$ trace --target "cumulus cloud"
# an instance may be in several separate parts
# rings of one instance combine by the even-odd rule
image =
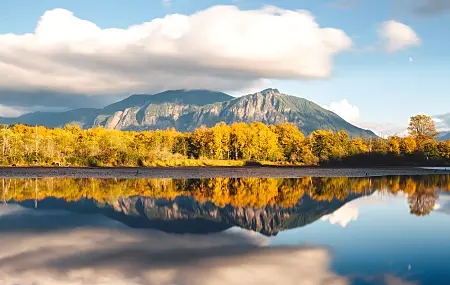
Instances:
[[[18,209],[9,205],[12,209],[11,213],[3,213],[0,223],[0,284],[93,284],[133,284],[166,285],[173,284],[208,285],[243,284],[250,285],[269,284],[348,285],[348,280],[337,275],[329,270],[330,256],[327,250],[319,248],[291,247],[264,247],[255,236],[227,233],[208,235],[173,235],[155,231],[132,229],[98,216],[73,214],[54,212],[40,214],[38,228],[33,217],[37,211]]]
[[[331,104],[323,106],[322,107],[335,113],[341,117],[345,120],[351,122],[356,122],[360,115],[360,112],[357,106],[353,105],[350,104],[347,100],[348,99],[343,99],[343,100],[336,102],[332,102]]]
[[[171,89],[196,88],[219,90],[237,90],[251,86],[263,78],[286,79],[321,78],[329,76],[332,71],[332,60],[334,55],[350,48],[353,41],[340,29],[320,27],[310,12],[287,10],[275,7],[266,7],[256,10],[241,10],[235,6],[215,6],[191,15],[174,14],[123,29],[102,29],[94,23],[77,18],[72,12],[62,9],[47,11],[40,19],[34,32],[29,34],[0,34],[0,73],[7,76],[0,77],[0,87],[12,89],[17,88],[37,89],[41,88],[91,94],[149,92]]]
[[[416,46],[420,45],[421,41],[419,37],[412,28],[402,23],[395,21],[391,20],[383,23],[378,31],[379,35],[385,46],[385,49],[389,52],[395,52],[412,46]]]

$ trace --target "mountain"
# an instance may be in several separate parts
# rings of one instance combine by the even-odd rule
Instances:
[[[450,140],[450,132],[442,132],[439,134],[438,141],[445,141]]]
[[[257,232],[267,236],[277,235],[281,231],[305,226],[318,220],[323,216],[332,213],[347,203],[361,196],[357,194],[351,194],[343,200],[321,201],[315,200],[307,196],[302,197],[293,207],[286,208],[276,205],[269,205],[257,208],[249,207],[235,207],[228,205],[220,207],[210,202],[198,202],[193,197],[179,196],[171,200],[158,198],[136,196],[130,197],[121,197],[103,202],[85,198],[75,202],[68,202],[63,199],[53,198],[47,198],[38,202],[37,210],[50,210],[63,209],[83,214],[100,214],[135,228],[150,228],[172,233],[186,233],[203,234],[219,232],[235,226]],[[24,207],[35,208],[35,201],[28,200],[20,203]]]
[[[37,113],[27,114],[17,118],[0,118],[0,123],[12,124],[16,123],[44,125],[48,127],[62,127],[69,123],[78,125],[83,128],[102,126],[109,129],[132,130],[152,130],[173,127],[180,131],[192,131],[201,126],[211,127],[222,121],[228,124],[236,122],[249,122],[258,121],[267,124],[279,124],[283,122],[291,122],[296,124],[303,133],[308,134],[317,129],[329,129],[335,131],[344,130],[351,136],[376,136],[373,132],[359,128],[347,122],[333,112],[329,111],[310,101],[298,97],[282,94],[276,89],[267,89],[257,93],[235,98],[224,93],[201,90],[172,90],[153,95],[133,95],[119,102],[109,105],[102,109],[78,109],[62,113]]]
[[[100,110],[101,109],[87,108],[83,108],[62,112],[36,112],[25,114],[17,118],[0,118],[0,124],[17,124],[34,125],[45,126],[49,128],[54,128],[63,127],[68,124],[77,125],[83,128],[87,128],[91,127]]]

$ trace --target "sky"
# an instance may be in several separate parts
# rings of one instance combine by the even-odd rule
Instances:
[[[410,116],[421,113],[435,117],[442,131],[450,128],[450,116],[443,115],[450,112],[450,30],[443,27],[450,26],[450,0],[318,0],[314,1],[294,0],[261,1],[251,0],[139,0],[127,1],[111,0],[79,1],[57,0],[1,0],[0,8],[0,116],[15,116],[35,110],[60,110],[83,107],[100,107],[134,93],[154,93],[170,89],[207,89],[224,91],[236,97],[269,88],[277,88],[283,93],[306,98],[334,112],[356,125],[373,130],[380,135],[404,134]]]

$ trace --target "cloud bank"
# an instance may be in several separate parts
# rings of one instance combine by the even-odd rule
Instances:
[[[328,77],[331,73],[333,56],[350,48],[353,42],[342,30],[320,27],[313,16],[307,11],[294,11],[271,7],[254,10],[242,10],[234,6],[215,6],[191,15],[175,14],[123,29],[102,29],[94,23],[77,18],[72,12],[62,9],[49,10],[41,17],[34,32],[29,34],[0,34],[0,73],[7,76],[0,77],[0,88],[15,89],[42,89],[89,94],[149,92],[168,89],[197,88],[219,90],[237,90],[251,86],[264,79],[295,79]]]

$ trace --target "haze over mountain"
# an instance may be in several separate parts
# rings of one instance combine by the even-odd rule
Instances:
[[[180,131],[192,131],[201,126],[211,127],[220,122],[225,122],[229,124],[236,122],[243,122],[250,123],[256,121],[275,125],[285,122],[295,123],[303,133],[308,134],[318,129],[329,129],[335,131],[343,130],[352,136],[374,136],[373,132],[359,128],[349,123],[334,113],[325,109],[310,101],[299,97],[282,94],[276,89],[267,89],[257,93],[235,98],[224,93],[204,90],[177,90],[167,91],[153,95],[133,95],[123,100],[107,106],[102,109],[89,108],[77,109],[65,112],[37,112],[26,114],[16,118],[0,118],[0,123],[7,124],[13,124],[42,125],[50,128],[63,127],[67,124],[75,124],[83,128],[102,126],[109,129],[130,130],[142,131],[147,130],[164,129],[173,127]]]

